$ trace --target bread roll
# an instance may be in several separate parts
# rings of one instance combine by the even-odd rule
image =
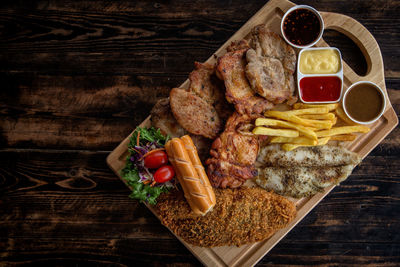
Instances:
[[[170,161],[176,171],[176,175],[183,189],[185,198],[186,198],[191,208],[195,214],[204,215],[210,210],[212,209],[215,204],[215,194],[213,197],[214,201],[210,198],[210,194],[204,185],[204,182],[200,179],[196,169],[193,164],[182,140],[178,138],[173,138],[172,140],[168,141],[165,147]]]

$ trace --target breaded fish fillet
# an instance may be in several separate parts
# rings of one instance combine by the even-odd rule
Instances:
[[[256,163],[258,175],[254,180],[259,186],[285,196],[289,196],[297,198],[306,197],[322,191],[327,187],[341,182],[349,176],[354,168],[361,160],[357,154],[349,151],[345,148],[333,146],[300,147],[294,150],[288,152],[281,149],[279,144],[263,147],[260,151]]]
[[[168,194],[164,194],[159,197],[156,207],[162,223],[169,228],[178,236],[187,242],[193,245],[205,247],[227,246],[234,245],[238,246],[264,240],[270,237],[279,229],[286,227],[296,217],[296,207],[292,202],[283,197],[259,188],[249,188],[243,187],[236,189],[215,189],[216,199],[216,204],[213,210],[204,216],[196,216],[191,210],[181,191],[173,191]]]

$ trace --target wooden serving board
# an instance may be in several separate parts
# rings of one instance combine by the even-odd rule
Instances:
[[[346,144],[347,148],[357,153],[364,158],[373,149],[387,136],[398,123],[396,114],[392,107],[387,95],[384,76],[383,62],[379,46],[370,32],[357,21],[347,16],[335,13],[321,12],[325,25],[325,29],[332,29],[341,32],[353,40],[359,47],[365,56],[368,67],[366,76],[359,76],[343,61],[344,85],[344,91],[353,83],[363,80],[371,81],[379,85],[385,92],[388,104],[382,117],[376,122],[370,125],[371,129],[369,133],[361,135],[354,141]],[[332,186],[310,198],[304,198],[296,201],[297,217],[285,228],[278,231],[268,240],[238,247],[231,247],[203,248],[190,245],[177,237],[204,265],[211,266],[253,266],[267,253],[336,186]],[[295,4],[286,0],[271,0],[262,8],[245,24],[223,45],[214,54],[219,57],[224,54],[228,45],[233,41],[248,38],[252,28],[259,24],[267,24],[271,30],[280,34],[280,22],[284,13]],[[129,136],[107,157],[107,163],[116,174],[121,178],[120,173],[125,164],[128,153],[127,147],[129,142]],[[217,61],[213,54],[206,62],[213,64]],[[150,116],[139,127],[150,126]],[[315,46],[328,46],[322,38]],[[189,80],[187,80],[179,87],[188,88]],[[157,216],[153,208],[147,205],[150,210]]]

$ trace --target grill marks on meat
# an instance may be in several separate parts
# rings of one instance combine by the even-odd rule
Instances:
[[[238,246],[264,240],[270,237],[279,229],[286,227],[296,216],[296,208],[294,204],[283,197],[259,188],[248,188],[245,187],[237,189],[215,189],[216,204],[213,210],[208,213],[204,216],[196,216],[191,210],[181,191],[173,191],[168,194],[163,194],[159,197],[158,202],[156,207],[162,223],[169,228],[178,236],[187,242],[193,245],[205,247],[227,246],[234,245]]]
[[[202,136],[196,135],[191,134],[184,129],[177,121],[173,115],[170,108],[170,103],[169,98],[163,98],[158,101],[154,106],[151,111],[151,122],[153,127],[159,128],[163,134],[168,135],[172,138],[176,137],[180,137],[184,135],[189,134],[197,148],[199,156],[203,163],[209,156],[209,151],[211,146],[212,140],[206,138]]]
[[[213,143],[210,152],[211,158],[206,161],[207,169],[207,173],[211,183],[215,187],[227,188],[225,187],[235,188],[241,186],[246,180],[254,177],[258,173],[254,165],[256,160],[259,148],[258,137],[251,135],[243,135],[237,132],[237,130],[241,125],[251,123],[252,118],[246,115],[241,115],[235,112],[227,121],[225,130]]]
[[[224,92],[225,92],[225,88],[222,81],[218,79],[215,73],[215,66],[207,63],[203,63],[195,62],[195,69],[191,72],[189,76],[190,84],[189,91],[195,94],[204,100],[215,108],[219,117],[222,121],[226,121],[233,111],[232,108],[226,100]]]
[[[170,93],[170,104],[173,115],[181,126],[189,132],[194,134],[199,135],[212,139],[216,138],[221,129],[222,125],[221,121],[214,107],[201,98],[191,93],[179,88],[173,88]]]
[[[355,153],[351,152],[344,148],[333,146],[301,147],[289,152],[282,150],[279,145],[272,145],[262,148],[258,157],[256,165],[258,170],[258,175],[255,180],[257,184],[266,189],[273,190],[277,193],[285,196],[289,196],[297,198],[306,197],[322,191],[327,187],[341,182],[347,178],[351,173],[355,166],[361,162],[361,158]]]
[[[237,112],[249,115],[260,114],[264,111],[272,108],[273,104],[261,97],[257,96],[250,86],[245,74],[246,60],[245,55],[249,47],[246,41],[243,40],[237,43],[233,43],[228,49],[228,52],[222,57],[218,58],[217,69],[217,76],[224,80],[226,91],[225,95],[228,102],[234,104]]]
[[[266,25],[258,25],[252,31],[251,48],[246,52],[246,56],[248,63],[246,67],[246,75],[250,82],[251,88],[260,95],[272,102],[276,104],[284,102],[286,99],[291,104],[297,102],[297,97],[293,96],[295,89],[294,77],[293,76],[295,70],[296,58],[295,51],[278,35],[268,30]]]

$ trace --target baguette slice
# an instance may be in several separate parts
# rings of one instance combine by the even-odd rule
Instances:
[[[174,138],[168,142],[165,146],[169,159],[171,163],[174,167],[178,179],[183,189],[185,198],[186,198],[191,208],[195,214],[204,215],[214,207],[215,203],[215,195],[213,202],[210,198],[209,193],[205,186],[202,183],[197,172],[190,159],[188,152],[185,147],[184,142],[178,138]]]

